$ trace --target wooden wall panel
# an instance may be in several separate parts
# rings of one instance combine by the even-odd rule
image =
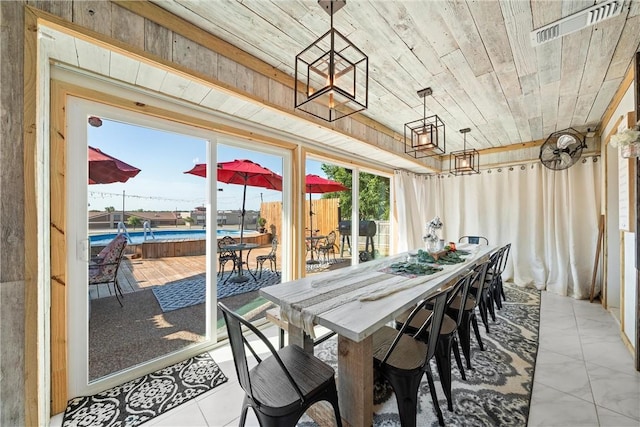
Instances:
[[[169,30],[149,20],[145,20],[144,47],[145,51],[158,56],[163,59],[171,61],[173,49],[173,33]]]
[[[144,33],[145,29],[144,18],[134,13],[115,4],[112,4],[111,29],[111,36],[138,49],[144,49],[145,45],[145,40]]]

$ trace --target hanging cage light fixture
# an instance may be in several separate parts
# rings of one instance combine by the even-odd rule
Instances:
[[[464,135],[463,150],[459,151],[451,152],[450,157],[450,172],[455,175],[463,175],[478,174],[480,173],[479,166],[479,152],[474,149],[466,150],[466,134],[472,130],[469,128],[464,128],[459,131]]]
[[[432,95],[432,90],[430,87],[421,90],[416,93],[423,98],[423,118],[410,122],[406,123],[404,127],[405,153],[417,158],[421,158],[444,154],[446,145],[445,136],[445,126],[441,119],[436,115],[426,116],[426,97]]]
[[[318,2],[330,16],[331,27],[327,32],[296,56],[295,69],[295,89],[294,96],[295,108],[330,122],[367,109],[368,105],[368,58],[364,53],[333,27],[333,14],[346,5],[346,0],[318,0]]]

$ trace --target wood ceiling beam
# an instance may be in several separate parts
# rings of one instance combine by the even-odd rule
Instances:
[[[542,145],[546,139],[540,139],[536,140],[527,142],[512,144],[510,145],[477,150],[479,152],[480,156],[484,155],[500,153],[504,152],[520,150],[524,149],[537,147]],[[442,162],[450,156],[450,154],[445,154],[439,157]]]

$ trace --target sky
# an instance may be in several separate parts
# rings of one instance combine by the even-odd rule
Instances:
[[[102,126],[98,127],[88,126],[88,144],[141,170],[136,176],[123,183],[100,184],[88,185],[88,195],[89,209],[103,211],[109,206],[121,211],[123,202],[123,190],[125,193],[124,202],[126,211],[132,211],[140,209],[148,210],[184,212],[205,204],[205,186],[206,180],[201,177],[183,173],[189,170],[196,164],[206,162],[207,141],[188,136],[102,119]],[[277,173],[282,175],[282,159],[277,156],[218,144],[217,162],[221,162],[239,159],[249,159]],[[217,182],[217,203],[218,210],[233,210],[242,208],[242,186]],[[247,187],[246,210],[259,210],[261,202],[281,201],[281,192],[254,187]],[[307,172],[324,176],[320,168],[321,162],[310,160],[306,164]]]

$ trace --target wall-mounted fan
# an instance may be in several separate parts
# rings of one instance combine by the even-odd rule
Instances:
[[[574,164],[581,156],[583,149],[587,147],[585,142],[586,136],[572,128],[569,128],[564,130],[555,132],[550,135],[541,147],[539,157],[543,165],[552,170],[563,170],[568,168]]]

